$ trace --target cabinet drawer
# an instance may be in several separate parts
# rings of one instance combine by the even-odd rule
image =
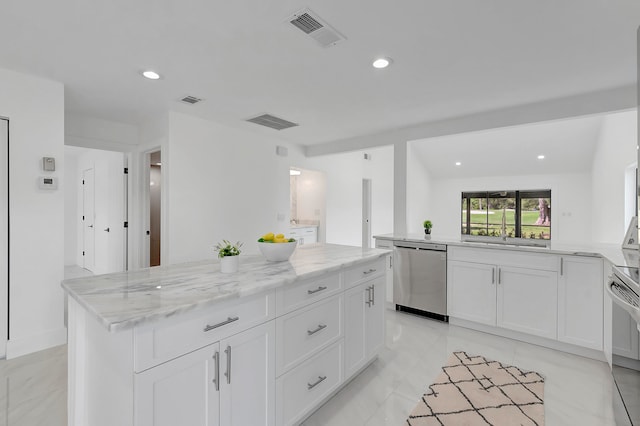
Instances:
[[[378,260],[366,263],[350,269],[344,272],[345,282],[345,288],[350,288],[369,279],[380,276],[386,273],[386,257],[383,257]]]
[[[281,315],[322,299],[342,291],[342,282],[338,273],[315,279],[300,281],[287,286],[276,289],[276,307],[277,315]]]
[[[273,291],[255,296],[231,301],[225,304],[206,309],[157,322],[149,325],[137,327],[134,331],[134,349],[135,371],[139,372],[207,345],[272,319],[275,317],[275,299]]]
[[[545,253],[538,253],[533,250],[543,250],[545,249],[514,250],[511,248],[507,250],[503,248],[485,248],[465,247],[449,246],[448,253],[448,259],[452,260],[497,265],[518,267],[550,271],[557,271],[559,262],[558,256]]]
[[[339,339],[343,336],[343,295],[341,294],[314,304],[276,319],[276,375],[280,375],[324,347]]]
[[[277,403],[276,418],[276,425],[290,425],[297,424],[314,410],[316,409],[318,404],[340,386],[343,379],[342,363],[343,346],[341,340],[276,380],[276,399]]]

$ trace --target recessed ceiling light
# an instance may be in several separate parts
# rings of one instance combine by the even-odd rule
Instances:
[[[157,73],[153,71],[149,70],[145,71],[143,71],[142,74],[145,78],[149,79],[154,80],[160,79],[160,75]]]
[[[301,171],[300,170],[290,169],[290,176],[297,176],[301,174]]]
[[[536,157],[540,160],[544,159],[546,157],[543,155],[539,155]]]
[[[385,68],[389,66],[391,62],[391,59],[389,58],[378,58],[372,63],[373,67],[379,69]]]
[[[461,162],[456,162],[455,165],[457,166],[461,166]]]

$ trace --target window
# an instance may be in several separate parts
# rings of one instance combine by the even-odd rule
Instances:
[[[461,210],[461,232],[463,237],[470,236],[489,238],[493,237],[500,238],[504,237],[539,240],[551,240],[551,190],[538,190],[514,191],[503,191],[463,192]]]

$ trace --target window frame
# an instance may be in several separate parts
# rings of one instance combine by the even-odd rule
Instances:
[[[552,205],[552,189],[537,189],[535,190],[513,190],[491,191],[463,191],[461,194],[461,209],[460,222],[461,241],[508,242],[522,244],[541,246],[549,246],[552,240],[551,221],[549,227],[549,239],[532,238],[522,237],[522,199],[543,198],[550,200],[550,205]],[[514,224],[515,228],[515,236],[502,238],[501,236],[493,236],[489,235],[489,200],[492,198],[515,198]],[[471,235],[471,200],[475,198],[484,199],[487,207],[486,224],[486,235]],[[466,209],[466,213],[463,220],[463,214]]]

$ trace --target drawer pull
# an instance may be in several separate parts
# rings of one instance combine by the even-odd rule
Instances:
[[[327,289],[329,287],[323,286],[319,286],[317,289],[313,290],[308,290],[308,295],[311,295],[316,293]]]
[[[215,361],[215,367],[214,365],[215,373],[215,377],[213,381],[215,385],[216,391],[219,391],[219,387],[220,383],[219,378],[220,373],[219,364],[220,359],[219,358],[219,353],[220,352],[216,351],[213,356],[213,358]]]
[[[231,346],[227,346],[227,347],[224,352],[227,356],[227,370],[225,374],[225,375],[227,379],[227,384],[231,384]]]
[[[313,330],[307,330],[308,335],[310,336],[322,330],[328,326],[320,323],[317,328]]]
[[[371,287],[367,287],[366,290],[367,294],[365,303],[369,308],[371,305]]]
[[[366,275],[370,274],[377,271],[376,270],[376,269],[371,268],[367,271],[363,271],[363,274]]]
[[[308,390],[310,390],[312,389],[325,380],[326,380],[327,376],[318,376],[318,380],[312,384],[310,383],[307,384],[308,388]]]
[[[237,317],[228,317],[228,319],[224,321],[214,325],[208,325],[204,328],[204,332],[207,332],[212,330],[239,320],[239,317],[235,316]]]
[[[371,304],[372,306],[375,305],[375,286],[373,285],[371,285]]]

